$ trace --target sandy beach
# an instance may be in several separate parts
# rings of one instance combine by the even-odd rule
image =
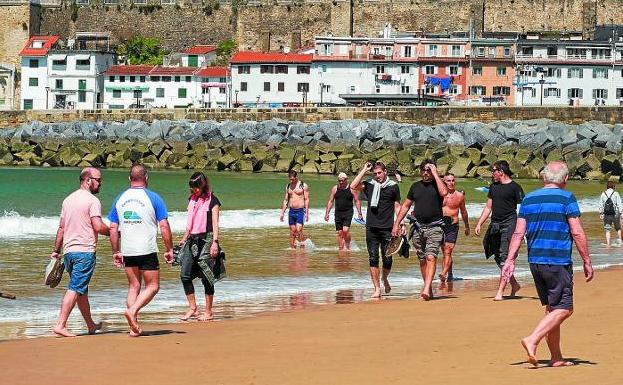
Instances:
[[[622,268],[597,271],[594,282],[586,284],[580,274],[575,277],[575,314],[562,326],[563,354],[578,365],[566,368],[547,368],[548,352],[544,341],[538,351],[542,366],[534,370],[528,363],[518,340],[529,333],[543,314],[533,286],[523,287],[520,299],[492,302],[492,281],[472,290],[457,292],[427,303],[417,299],[385,300],[355,304],[318,306],[302,310],[266,314],[251,318],[209,323],[181,323],[169,325],[143,325],[149,336],[130,338],[123,330],[111,330],[98,336],[83,336],[71,339],[41,338],[0,343],[0,372],[5,384],[183,384],[194,383],[229,384],[412,384],[416,383],[501,384],[620,384],[623,380],[623,333],[620,326],[623,315],[623,303],[611,294],[623,292]]]

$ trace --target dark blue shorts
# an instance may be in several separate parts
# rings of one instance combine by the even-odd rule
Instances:
[[[71,290],[81,295],[88,293],[88,285],[93,274],[96,262],[95,252],[69,252],[64,254],[64,261],[65,267],[69,274],[68,290]]]
[[[573,309],[573,276],[572,265],[560,265],[538,264],[531,263],[530,269],[533,276],[538,295],[543,306],[548,306],[552,309],[564,309],[569,310]]]
[[[294,225],[299,224],[303,225],[305,221],[305,208],[290,208],[289,211],[288,218],[288,222],[290,226]]]

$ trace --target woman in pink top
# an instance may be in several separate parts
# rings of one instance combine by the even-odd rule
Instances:
[[[189,181],[191,195],[189,198],[187,224],[185,233],[179,245],[183,246],[180,259],[181,269],[180,276],[189,305],[189,309],[181,319],[185,321],[199,315],[194,293],[193,279],[200,277],[204,286],[206,298],[206,308],[204,314],[199,317],[199,321],[207,321],[213,319],[212,305],[213,303],[214,287],[203,272],[198,262],[204,248],[208,246],[210,257],[215,258],[220,254],[219,239],[219,211],[221,204],[219,200],[211,191],[208,179],[202,172],[194,172]]]

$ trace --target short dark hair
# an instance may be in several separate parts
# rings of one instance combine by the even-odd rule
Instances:
[[[493,163],[493,166],[497,168],[501,171],[508,176],[512,176],[514,174],[513,173],[510,168],[509,163],[505,160],[498,160]]]
[[[380,168],[384,171],[387,171],[386,165],[382,162],[377,161],[377,162],[374,163],[372,169],[379,168]]]
[[[298,173],[294,170],[289,170],[288,172],[288,176],[291,177],[297,177]]]
[[[419,168],[421,170],[423,170],[426,165],[431,164],[436,166],[436,164],[433,159],[427,158],[420,163]]]
[[[610,181],[607,182],[607,188],[610,189],[614,189],[615,187],[615,182],[610,180]]]
[[[131,167],[130,174],[130,180],[133,181],[145,181],[147,178],[147,174],[148,174],[147,170],[144,165],[140,164],[136,164]]]

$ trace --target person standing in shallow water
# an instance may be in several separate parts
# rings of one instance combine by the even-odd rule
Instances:
[[[619,193],[615,189],[615,183],[612,181],[608,181],[606,187],[608,188],[600,195],[600,207],[599,205],[600,218],[603,220],[605,233],[606,246],[611,246],[611,230],[614,226],[617,235],[617,239],[615,245],[620,246],[622,245],[621,223],[621,214],[623,207]]]
[[[193,282],[194,278],[200,277],[204,287],[206,302],[204,314],[198,318],[201,322],[214,319],[212,308],[215,289],[203,272],[198,262],[205,248],[209,248],[209,258],[216,258],[220,252],[219,239],[220,234],[219,227],[219,216],[221,204],[220,200],[212,193],[208,178],[201,172],[195,172],[189,179],[190,195],[187,210],[187,221],[186,230],[180,243],[182,247],[181,256],[181,267],[180,276],[189,305],[189,309],[181,319],[185,321],[199,315]]]
[[[288,173],[289,182],[285,188],[285,193],[280,212],[280,221],[284,222],[284,216],[286,209],[289,209],[288,216],[288,222],[290,230],[290,248],[293,249],[296,247],[296,241],[298,241],[300,247],[304,247],[305,239],[303,233],[303,229],[304,223],[309,221],[309,205],[310,193],[308,185],[300,180],[296,171],[290,170]]]
[[[345,250],[350,251],[351,237],[350,228],[354,212],[353,207],[353,202],[357,210],[359,219],[363,219],[361,208],[361,204],[357,192],[351,189],[350,185],[347,180],[347,175],[341,171],[338,176],[338,184],[332,187],[328,201],[326,206],[325,221],[329,221],[329,215],[332,207],[335,201],[335,225],[337,233],[338,250]]]
[[[524,196],[524,192],[520,185],[515,182],[510,177],[514,174],[510,169],[508,162],[504,160],[494,162],[492,169],[493,183],[489,188],[488,197],[486,204],[475,228],[475,234],[479,236],[481,232],[481,227],[491,214],[491,222],[483,240],[483,244],[485,255],[487,259],[493,256],[496,263],[501,270],[508,254],[510,239],[514,231],[517,218],[517,205],[521,203]],[[521,287],[513,275],[509,279],[511,286],[511,297],[514,297]],[[494,300],[501,300],[502,297],[495,296]]]
[[[466,207],[465,191],[456,190],[456,179],[453,173],[446,173],[443,179],[447,187],[448,193],[444,198],[443,204],[444,226],[443,225],[444,234],[442,270],[439,277],[442,282],[453,279],[452,267],[453,263],[452,254],[458,238],[459,232],[459,212],[465,226],[464,232],[467,237],[470,233],[468,213]]]
[[[546,314],[530,335],[522,339],[521,343],[528,356],[528,360],[532,365],[537,366],[536,350],[541,340],[545,337],[551,356],[548,366],[559,367],[574,365],[572,361],[564,361],[560,345],[560,325],[573,314],[573,286],[572,247],[574,242],[583,262],[583,270],[587,283],[593,279],[593,269],[589,252],[587,238],[582,226],[579,207],[575,196],[565,189],[568,178],[568,169],[565,163],[557,161],[548,164],[542,172],[544,187],[527,194],[522,203],[506,261],[501,272],[501,283],[498,295],[504,290],[503,286],[513,275],[517,255],[525,235],[528,248],[528,260],[541,304],[546,307]]]
[[[64,253],[64,262],[69,275],[69,284],[61,305],[60,315],[57,323],[53,329],[54,333],[62,337],[75,337],[67,329],[67,320],[76,303],[87,325],[89,335],[93,334],[102,327],[102,323],[95,323],[92,318],[88,296],[88,286],[95,269],[96,259],[96,249],[98,234],[109,235],[109,227],[101,220],[101,205],[99,200],[95,195],[100,191],[102,180],[101,172],[95,168],[89,167],[82,170],[80,174],[80,188],[72,193],[63,201],[59,225],[51,258],[60,259],[61,245]]]

